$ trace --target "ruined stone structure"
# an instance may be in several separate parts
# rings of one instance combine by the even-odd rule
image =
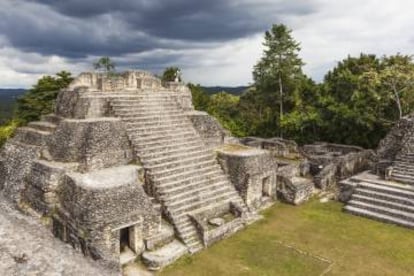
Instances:
[[[414,117],[411,115],[401,119],[381,142],[377,150],[377,161],[373,173],[366,172],[342,181],[339,184],[339,199],[347,204],[344,208],[345,211],[358,215],[407,227],[414,228],[414,137]]]
[[[216,241],[233,233],[258,218],[256,211],[276,199],[276,166],[271,160],[269,152],[246,147],[233,149],[229,146],[222,147],[228,133],[207,113],[194,111],[190,90],[183,83],[173,82],[162,85],[160,80],[147,72],[135,71],[114,75],[83,73],[66,89],[61,91],[56,102],[56,112],[17,130],[16,135],[5,144],[0,153],[0,191],[23,210],[34,211],[45,218],[56,237],[95,259],[101,259],[110,267],[119,269],[119,264],[141,256],[145,264],[152,269],[157,269],[173,261],[188,252],[194,253]]]

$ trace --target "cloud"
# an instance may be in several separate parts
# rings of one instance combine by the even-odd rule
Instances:
[[[414,3],[407,0],[397,0],[385,2],[378,0],[357,1],[301,0],[290,1],[276,0],[236,0],[222,1],[218,0],[202,1],[180,0],[67,0],[63,1],[47,0],[1,0],[0,5],[0,86],[27,86],[43,74],[52,74],[59,70],[65,69],[77,73],[91,68],[91,63],[100,56],[111,56],[120,69],[137,68],[159,73],[167,66],[175,65],[182,68],[185,80],[210,85],[243,85],[252,81],[251,74],[253,66],[261,56],[263,33],[274,23],[284,23],[293,29],[293,35],[302,45],[301,56],[306,64],[304,71],[315,79],[320,80],[327,71],[349,54],[357,55],[361,52],[374,53],[380,55],[397,53],[412,54],[414,44],[412,12]]]

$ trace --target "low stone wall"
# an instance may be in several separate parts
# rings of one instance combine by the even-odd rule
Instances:
[[[290,158],[295,159],[300,158],[299,148],[296,142],[292,140],[285,139],[277,137],[271,138],[249,137],[245,137],[240,139],[241,143],[245,145],[254,147],[271,151],[275,157],[279,157]]]
[[[314,176],[315,184],[318,188],[323,190],[336,189],[338,181],[352,176],[356,174],[366,170],[370,170],[374,168],[376,161],[376,155],[374,151],[370,150],[364,150],[359,152],[352,152],[343,156],[338,157],[331,162],[326,165],[321,165],[323,168]]]

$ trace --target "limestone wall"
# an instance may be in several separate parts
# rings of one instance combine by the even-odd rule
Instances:
[[[226,174],[228,174],[232,183],[245,201],[248,206],[254,209],[261,207],[263,198],[266,197],[276,199],[276,174],[277,166],[270,152],[247,147],[239,145],[225,145],[217,149],[218,159]]]

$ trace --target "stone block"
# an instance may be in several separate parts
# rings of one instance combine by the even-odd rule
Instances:
[[[57,128],[50,140],[48,148],[52,158],[58,162],[80,163],[79,170],[84,171],[90,171],[115,166],[125,165],[129,163],[133,160],[131,147],[125,130],[120,120],[116,118],[101,118],[99,119],[89,119],[81,120],[67,119],[62,121]]]

